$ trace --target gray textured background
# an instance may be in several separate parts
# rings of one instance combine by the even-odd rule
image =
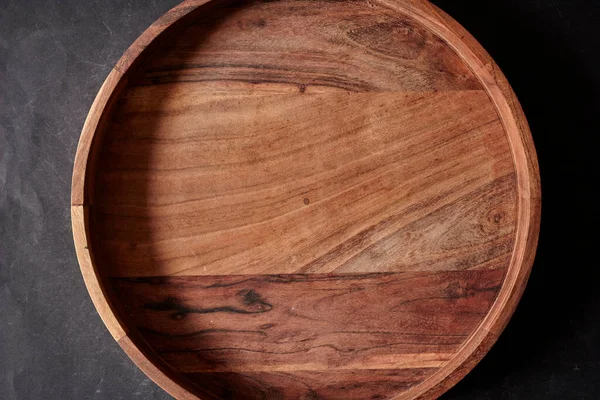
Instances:
[[[0,399],[161,399],[170,398],[133,365],[111,338],[91,304],[78,269],[70,228],[69,202],[72,165],[80,130],[94,97],[107,74],[123,52],[144,29],[178,0],[0,0]],[[598,217],[592,187],[600,181],[589,137],[600,132],[597,116],[600,105],[600,78],[597,53],[600,48],[600,6],[595,1],[525,0],[479,1],[442,0],[434,1],[470,29],[503,68],[521,100],[533,130],[543,175],[544,209],[540,247],[531,281],[522,303],[508,329],[491,352],[471,374],[448,394],[445,398],[518,399],[546,398],[559,399],[600,398],[600,298],[592,276],[599,263],[588,255],[594,250]]]

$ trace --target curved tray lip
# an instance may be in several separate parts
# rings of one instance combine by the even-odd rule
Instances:
[[[514,312],[526,285],[534,261],[539,233],[541,210],[541,193],[539,169],[532,136],[522,108],[503,73],[475,38],[451,17],[427,0],[378,0],[381,4],[416,20],[445,42],[456,53],[478,78],[497,110],[509,141],[517,178],[518,196],[515,242],[509,266],[501,289],[485,318],[448,363],[422,383],[395,397],[396,399],[435,398],[447,391],[472,370],[494,344]],[[101,129],[103,115],[110,110],[111,103],[125,86],[129,75],[134,67],[149,50],[150,45],[170,28],[193,16],[194,12],[212,0],[185,0],[162,16],[143,33],[124,54],[108,76],[97,95],[83,127],[75,159],[72,182],[71,203],[72,226],[77,257],[87,289],[97,310],[110,333],[136,365],[157,384],[174,397],[180,399],[197,399],[198,397],[173,378],[150,356],[142,343],[132,339],[127,327],[119,318],[104,289],[92,253],[87,211],[90,204],[86,190],[93,168],[87,168],[94,162],[91,153],[96,132]]]

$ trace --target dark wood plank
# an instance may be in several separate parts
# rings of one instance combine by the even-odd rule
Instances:
[[[226,400],[282,400],[286,399],[303,400],[339,400],[342,392],[344,400],[367,400],[388,399],[391,393],[400,393],[421,382],[433,373],[437,369],[425,369],[367,370],[338,370],[279,372],[214,373],[191,373],[187,375],[196,385],[216,398]]]
[[[377,2],[347,1],[226,1],[218,4],[162,50],[161,57],[152,59],[140,84],[149,85],[196,83],[193,90],[208,93],[316,93],[334,91],[371,92],[384,91],[423,91],[480,89],[480,85],[477,79],[454,52],[441,40],[409,16],[400,14]]]
[[[335,369],[362,369],[437,368],[449,360],[479,323],[494,299],[503,277],[502,270],[478,270],[431,273],[340,275],[189,276],[181,277],[115,278],[111,280],[114,290],[137,329],[166,362],[177,370],[187,372],[301,371]]]

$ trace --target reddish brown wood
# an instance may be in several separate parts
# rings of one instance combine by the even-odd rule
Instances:
[[[523,290],[535,252],[539,222],[539,174],[529,131],[517,99],[495,64],[471,36],[446,14],[422,0],[340,1],[211,1],[186,1],[168,13],[137,40],[114,69],[99,94],[84,127],[74,170],[72,198],[73,228],[79,261],[92,298],[111,333],[140,368],[177,398],[364,399],[436,397],[467,373],[491,346],[509,319]]]
[[[132,321],[151,346],[171,365],[184,372],[235,372],[346,369],[437,368],[456,352],[469,334],[474,330],[489,308],[502,281],[502,270],[493,269],[434,273],[314,275],[264,275],[125,278],[114,279],[112,284],[121,302],[126,305]]]
[[[377,399],[381,394],[389,391],[396,392],[402,392],[422,382],[431,373],[431,369],[362,370],[355,370],[296,371],[292,373],[285,371],[271,372],[215,373],[189,374],[190,379],[210,391],[217,398],[279,399],[284,398],[311,399],[323,399],[342,398],[350,400]]]

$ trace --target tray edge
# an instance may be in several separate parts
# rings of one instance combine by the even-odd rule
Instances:
[[[539,232],[541,212],[541,192],[538,163],[533,141],[526,118],[518,100],[510,85],[497,65],[476,39],[451,17],[434,5],[425,0],[379,0],[383,4],[417,20],[452,48],[478,78],[494,104],[505,128],[513,154],[513,162],[517,175],[519,198],[517,209],[518,217],[515,243],[510,264],[501,289],[487,315],[450,362],[424,382],[399,395],[397,399],[424,399],[437,398],[461,380],[487,353],[496,341],[514,312],[525,288],[534,261]],[[118,318],[114,307],[106,295],[96,268],[91,250],[87,210],[91,202],[89,178],[93,173],[93,149],[96,133],[103,128],[103,116],[107,114],[127,82],[127,78],[151,51],[158,38],[164,39],[168,30],[190,16],[209,0],[185,0],[162,16],[143,33],[127,50],[110,73],[97,95],[88,115],[81,134],[74,164],[71,195],[71,210],[74,241],[78,260],[86,286],[94,304],[107,328],[125,352],[140,369],[164,390],[178,399],[197,399],[196,395],[168,376],[152,358],[159,357],[142,350],[132,339],[126,327]]]

